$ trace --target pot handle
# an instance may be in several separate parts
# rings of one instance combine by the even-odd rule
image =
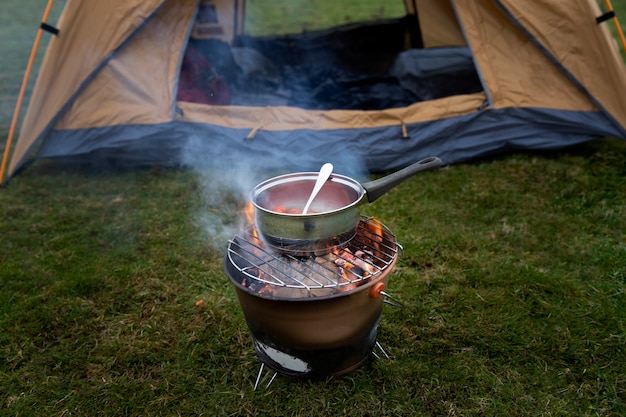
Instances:
[[[418,173],[436,168],[442,165],[441,159],[433,156],[421,160],[400,170],[379,179],[361,184],[366,191],[367,201],[371,203],[400,183]]]

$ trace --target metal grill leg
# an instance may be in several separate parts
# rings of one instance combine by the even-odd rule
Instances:
[[[262,377],[264,371],[265,365],[262,361],[261,363],[254,386],[253,390],[256,391],[262,378]],[[265,388],[268,389],[276,377],[278,373],[274,371],[274,373],[267,384]]]
[[[376,340],[374,349],[372,351],[373,356],[377,359],[381,359],[381,357],[376,351],[377,348],[385,359],[390,359],[390,357],[383,348],[381,344],[377,341]]]

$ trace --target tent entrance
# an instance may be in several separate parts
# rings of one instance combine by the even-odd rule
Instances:
[[[290,106],[313,110],[381,110],[408,106],[415,103],[460,94],[470,94],[482,91],[482,86],[475,68],[470,50],[466,47],[421,48],[421,38],[415,14],[402,17],[347,24],[303,33],[268,36],[235,35],[230,43],[219,37],[190,37],[184,57],[179,83],[177,100],[216,105],[259,106]]]

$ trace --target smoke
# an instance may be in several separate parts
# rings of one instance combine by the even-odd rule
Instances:
[[[364,177],[367,173],[365,161],[366,148],[355,146],[355,141],[342,140],[343,133],[309,129],[275,131],[266,131],[261,128],[252,139],[245,139],[251,128],[221,127],[199,123],[179,127],[187,130],[186,145],[182,154],[182,164],[197,173],[204,204],[203,210],[199,215],[199,222],[216,247],[223,248],[225,243],[237,234],[246,223],[242,210],[249,203],[251,190],[259,183],[271,177],[291,172],[317,171],[325,162],[331,162],[335,167],[335,172],[355,178]],[[291,102],[294,94],[304,95],[309,106],[315,109],[324,107],[323,103],[315,103],[316,98],[313,93],[293,85],[294,80],[284,74],[285,69],[291,68],[286,51],[271,46],[263,49],[263,42],[255,42],[245,47],[234,47],[221,39],[192,34],[189,44],[190,60],[200,54],[211,66],[211,74],[219,74],[227,85],[228,99],[233,106],[259,106],[298,105],[298,101]],[[198,29],[202,22],[223,25],[230,31],[228,19],[224,20],[218,8],[206,5],[199,13]],[[185,100],[214,104],[194,96]],[[331,65],[335,61],[334,56],[324,55]],[[194,82],[191,93],[196,93],[197,86]],[[329,95],[334,97],[337,92],[331,91]],[[310,52],[302,49],[301,54]],[[306,88],[316,88],[307,84]]]
[[[253,140],[247,140],[241,135],[227,136],[223,130],[219,134],[212,130],[200,133],[201,129],[212,129],[206,126],[195,126],[195,132],[189,132],[182,156],[183,165],[196,173],[204,205],[198,216],[198,221],[216,249],[224,249],[229,241],[247,224],[243,210],[250,202],[250,193],[257,184],[269,178],[286,173],[317,171],[326,161],[334,164],[334,172],[356,178],[366,178],[367,173],[361,155],[350,144],[339,142],[331,145],[315,136],[296,132],[284,132],[278,139],[275,134],[258,134]]]
[[[215,249],[222,250],[227,246],[227,241],[236,235],[245,225],[243,211],[249,199],[249,194],[260,175],[251,158],[243,156],[237,157],[226,151],[220,152],[215,149],[221,148],[216,144],[212,144],[197,135],[191,135],[183,152],[183,164],[193,170],[197,177],[204,206],[198,216],[198,221]]]
[[[199,223],[214,248],[219,250],[224,248],[228,239],[234,237],[238,230],[242,229],[245,224],[242,214],[245,199],[239,190],[227,188],[230,184],[226,184],[224,178],[218,178],[214,175],[203,172],[198,172],[204,204],[203,209],[199,214]]]

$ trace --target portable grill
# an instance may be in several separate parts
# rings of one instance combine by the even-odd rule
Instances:
[[[261,364],[255,388],[266,365],[278,374],[300,377],[326,377],[344,374],[359,367],[376,348],[386,355],[376,338],[383,303],[397,305],[393,298],[385,291],[390,273],[395,265],[401,248],[392,232],[376,219],[361,217],[355,236],[344,244],[321,249],[313,241],[308,249],[299,248],[298,252],[285,252],[263,242],[253,225],[244,229],[230,241],[224,263],[227,275],[233,284]]]

